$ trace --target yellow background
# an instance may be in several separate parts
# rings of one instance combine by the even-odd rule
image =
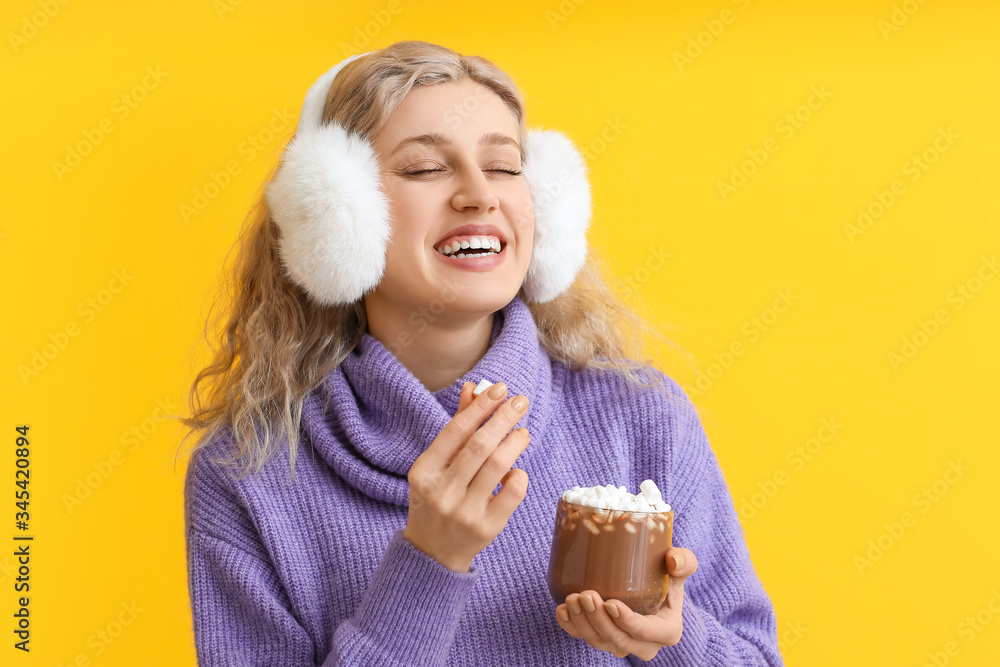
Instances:
[[[5,431],[0,572],[0,664],[194,665],[182,526],[183,463],[172,460],[183,431],[163,411],[180,411],[204,355],[200,337],[210,290],[250,202],[292,130],[306,88],[341,57],[405,39],[425,39],[490,58],[513,74],[528,98],[529,124],[560,129],[589,153],[594,197],[593,239],[618,277],[630,280],[662,331],[695,359],[658,349],[663,366],[692,390],[741,516],[754,564],[776,607],[788,665],[926,665],[994,665],[1000,652],[1000,605],[996,526],[1000,283],[983,262],[1000,254],[997,156],[1000,152],[1000,5],[986,0],[812,3],[789,0],[648,3],[514,2],[477,6],[456,2],[73,2],[6,0],[2,15],[5,216],[0,224],[4,370],[0,425]],[[31,656],[12,650],[14,426],[31,425]],[[897,179],[905,190],[853,242],[845,229]],[[241,170],[188,221],[180,214],[232,159]],[[68,174],[52,167],[105,122],[114,126]],[[734,171],[755,172],[724,199],[718,188]],[[916,181],[905,167],[924,152],[935,159]],[[279,131],[255,152],[245,143],[273,122]],[[78,505],[65,502],[88,477],[99,482]],[[891,363],[906,339],[921,344],[906,364]],[[40,372],[23,379],[19,371],[47,349]],[[98,638],[120,618],[129,622],[110,644]],[[766,145],[773,148],[762,165],[743,164]],[[979,290],[958,308],[956,286]],[[934,139],[950,129],[953,140],[937,154]],[[802,120],[791,134],[781,119],[797,112]],[[783,289],[793,304],[769,313]],[[940,309],[948,320],[935,329],[929,323]],[[811,460],[797,459],[796,449],[812,446]],[[125,118],[122,94],[135,103]],[[657,267],[653,251],[670,253]]]

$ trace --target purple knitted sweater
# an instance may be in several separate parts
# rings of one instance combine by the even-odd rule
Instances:
[[[199,452],[189,463],[185,491],[186,544],[196,650],[200,665],[476,666],[599,665],[780,665],[774,610],[752,566],[728,489],[693,406],[677,385],[663,376],[678,400],[629,384],[614,372],[574,371],[546,355],[527,305],[517,298],[496,314],[489,351],[468,374],[438,392],[430,392],[376,339],[367,332],[353,351],[306,401],[294,481],[289,481],[288,451],[273,458],[260,473],[239,481]],[[682,640],[645,663],[633,655],[620,659],[567,635],[557,624],[545,579],[558,496],[575,485],[625,485],[632,491],[644,478],[654,479],[676,513],[673,544],[693,550],[699,569],[685,583]],[[409,468],[456,412],[463,381],[506,382],[510,398],[523,392],[532,402],[520,424],[531,432],[531,443],[516,463],[530,476],[527,495],[497,539],[476,556],[468,573],[454,573],[412,546],[401,534],[407,518]],[[205,451],[221,452],[229,431],[210,442]]]

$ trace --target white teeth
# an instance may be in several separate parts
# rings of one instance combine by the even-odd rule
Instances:
[[[490,249],[494,254],[501,252],[501,243],[498,238],[488,237],[470,237],[466,240],[460,241],[456,241],[451,244],[440,247],[437,251],[442,254],[452,256],[460,250],[471,249]],[[491,254],[488,252],[481,254]]]
[[[488,251],[484,253],[468,253],[470,254],[463,253],[459,253],[455,255],[452,255],[452,257],[460,258],[464,258],[469,257],[469,258],[480,257],[499,254],[492,251]]]

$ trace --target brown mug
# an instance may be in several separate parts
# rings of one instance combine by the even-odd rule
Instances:
[[[572,503],[560,498],[558,503],[548,571],[548,585],[550,593],[557,604],[562,604],[568,595],[594,589],[605,601],[615,599],[620,601],[639,614],[652,614],[659,610],[666,598],[668,579],[666,553],[671,547],[674,512],[647,512],[603,509]]]

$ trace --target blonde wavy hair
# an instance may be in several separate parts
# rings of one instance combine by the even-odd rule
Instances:
[[[235,467],[241,477],[259,471],[287,439],[293,478],[304,399],[345,359],[366,331],[367,321],[363,299],[346,306],[317,306],[286,274],[279,255],[280,234],[264,198],[265,189],[281,163],[274,164],[245,220],[237,242],[228,254],[222,280],[205,324],[204,337],[212,351],[212,362],[197,374],[189,394],[191,416],[180,420],[189,430],[180,444],[200,433],[191,455],[204,448],[218,432],[231,427],[234,444],[229,456],[216,459],[221,465]],[[510,109],[519,123],[523,147],[526,132],[524,99],[510,76],[485,58],[461,55],[445,47],[421,41],[401,41],[348,63],[336,77],[327,98],[324,118],[371,140],[413,87],[472,79],[496,93]],[[592,368],[617,372],[641,388],[663,387],[658,375],[644,372],[654,363],[645,357],[644,343],[653,336],[673,346],[610,287],[606,266],[591,247],[584,266],[569,289],[548,303],[532,303],[519,291],[537,325],[541,344],[551,357],[577,370]],[[212,344],[210,331],[217,332],[218,346]]]

